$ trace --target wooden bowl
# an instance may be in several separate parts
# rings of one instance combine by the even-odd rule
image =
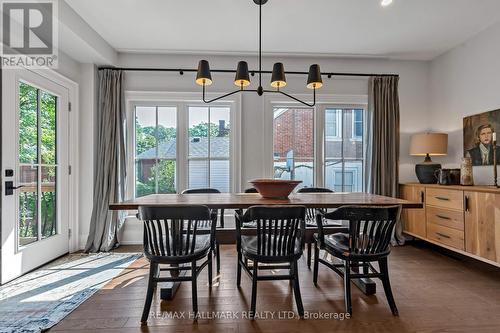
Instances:
[[[257,179],[255,180],[249,181],[255,188],[263,198],[276,199],[286,199],[298,184],[299,184],[303,181],[290,180],[268,179]]]

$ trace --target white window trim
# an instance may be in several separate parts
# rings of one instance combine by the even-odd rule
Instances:
[[[324,156],[324,149],[325,117],[317,115],[323,115],[326,108],[362,108],[366,110],[368,105],[368,95],[346,95],[322,94],[316,96],[316,104],[314,107],[314,136],[315,140],[314,145],[315,156],[314,161],[314,185],[319,187],[324,186],[325,161]],[[264,144],[263,151],[264,155],[262,168],[264,177],[269,178],[273,178],[273,164],[274,160],[273,143],[273,111],[275,107],[300,107],[309,108],[298,102],[294,102],[284,96],[274,95],[268,95],[264,97],[264,109],[265,113],[263,118],[264,140]],[[311,101],[311,95],[307,94],[296,94],[294,96],[305,101]]]
[[[188,137],[187,131],[188,125],[188,106],[207,106],[201,99],[201,95],[198,93],[178,92],[125,91],[125,100],[127,116],[127,173],[132,176],[127,177],[127,188],[126,190],[127,198],[133,198],[135,194],[135,156],[132,155],[135,153],[134,135],[135,129],[134,114],[136,106],[175,106],[177,109],[177,144],[176,191],[179,193],[188,187],[187,161],[187,143]],[[231,108],[230,115],[230,122],[231,126],[230,137],[230,182],[230,189],[232,193],[240,192],[241,188],[241,95],[223,99],[213,105],[220,106],[228,106]],[[216,94],[209,93],[206,98],[214,98]]]

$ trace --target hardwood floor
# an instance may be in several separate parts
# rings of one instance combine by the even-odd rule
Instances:
[[[235,312],[241,318],[199,319],[196,325],[190,318],[178,319],[167,318],[169,314],[191,311],[191,287],[189,282],[182,284],[173,302],[160,302],[158,291],[151,310],[157,318],[150,317],[147,327],[141,327],[139,321],[143,306],[146,289],[148,265],[144,257],[138,260],[58,324],[50,331],[92,332],[259,332],[359,332],[500,332],[500,269],[468,259],[448,257],[421,243],[413,245],[394,248],[389,260],[392,286],[400,316],[393,317],[385,297],[381,283],[377,282],[377,295],[366,296],[353,286],[353,318],[341,320],[318,320],[280,319],[274,318],[251,320],[241,319],[242,311],[248,311],[250,304],[251,284],[247,274],[242,276],[241,292],[236,287],[236,256],[234,245],[223,245],[221,253],[222,273],[210,291],[207,285],[207,270],[203,271],[198,281],[198,303],[200,312],[224,311]],[[311,313],[344,313],[344,298],[342,280],[332,271],[320,266],[318,288],[313,287],[312,272],[306,268],[304,256],[300,264],[301,291],[305,310]],[[290,284],[285,281],[263,281],[258,284],[257,311],[271,311],[278,317],[278,311],[296,311]],[[122,247],[119,251],[132,251],[138,248]]]

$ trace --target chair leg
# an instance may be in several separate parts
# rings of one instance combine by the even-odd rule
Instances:
[[[198,310],[197,295],[197,273],[196,260],[193,260],[191,264],[191,270],[192,290],[192,297],[193,311],[196,318]]]
[[[149,313],[151,307],[152,301],[154,294],[156,283],[154,279],[156,275],[158,264],[154,263],[150,263],[149,275],[148,286],[145,303],[141,319],[141,324],[146,324],[148,319]]]
[[[317,285],[318,276],[319,264],[319,255],[320,253],[319,248],[317,244],[317,242],[315,242],[314,245],[314,258],[313,277],[313,282],[316,287]]]
[[[379,260],[379,265],[381,272],[383,275],[381,278],[386,296],[393,315],[398,317],[398,312],[392,291],[389,278],[388,266],[387,257],[386,257]]]
[[[253,265],[252,284],[252,289],[250,317],[254,320],[256,308],[257,283],[258,273],[258,263],[257,261],[253,261]]]
[[[212,259],[213,255],[212,250],[209,254],[208,259],[208,277],[209,287],[211,288],[212,286],[213,274]]]
[[[238,252],[237,259],[237,287],[240,287],[241,283],[241,263],[242,257],[241,252]]]
[[[302,301],[301,297],[299,281],[298,267],[298,263],[296,259],[292,264],[292,267],[291,267],[293,271],[291,275],[293,274],[293,280],[294,294],[297,307],[300,318],[304,318],[304,310]]]
[[[307,266],[309,270],[311,267],[311,262],[312,242],[308,242],[307,245]]]
[[[220,272],[220,246],[218,242],[216,245],[216,264],[217,274],[221,273]]]
[[[344,270],[345,268],[344,277],[344,285],[345,299],[345,303],[346,313],[352,314],[351,292],[350,269],[350,263],[348,260],[344,260]]]

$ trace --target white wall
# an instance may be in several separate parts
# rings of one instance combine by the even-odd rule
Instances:
[[[436,159],[436,161],[441,161],[445,167],[459,167],[463,154],[463,117],[489,111],[500,108],[500,24],[499,22],[461,45],[433,60],[430,65],[430,111],[429,126],[431,130],[449,132],[449,148],[448,157]],[[493,183],[493,168],[488,166],[474,167],[474,176],[476,184],[488,185]]]
[[[265,58],[263,62],[263,70],[271,70],[275,61],[284,62],[286,71],[307,71],[310,64],[319,63],[323,72],[395,73],[400,75],[401,137],[400,170],[402,182],[415,181],[414,164],[420,159],[408,156],[409,136],[413,133],[428,130],[428,63],[417,61],[404,61],[361,59],[317,58],[289,57],[279,59]],[[264,99],[253,93],[245,93],[242,97],[242,161],[241,180],[242,188],[246,188],[248,180],[265,176],[270,167],[266,164],[263,152],[268,151],[264,137]],[[239,59],[248,61],[250,69],[257,69],[257,58],[250,57],[212,56],[119,54],[117,66],[128,67],[196,68],[198,61],[203,58],[209,60],[212,69],[234,69]],[[177,73],[153,72],[126,72],[125,90],[133,91],[201,92],[201,88],[194,83],[195,73],[186,73],[182,76]],[[341,78],[324,79],[324,85],[318,94],[353,95],[366,95],[368,91],[367,78],[342,77]],[[122,243],[141,243],[142,229],[133,217],[125,225],[120,238]],[[211,92],[225,92],[235,89],[232,75],[213,73],[214,84],[207,89]],[[306,77],[288,75],[286,91],[297,94],[312,93],[305,86]],[[270,76],[263,77],[263,87],[269,87]],[[88,229],[88,222],[82,220],[83,225],[82,230]],[[256,76],[251,78],[255,89]]]

